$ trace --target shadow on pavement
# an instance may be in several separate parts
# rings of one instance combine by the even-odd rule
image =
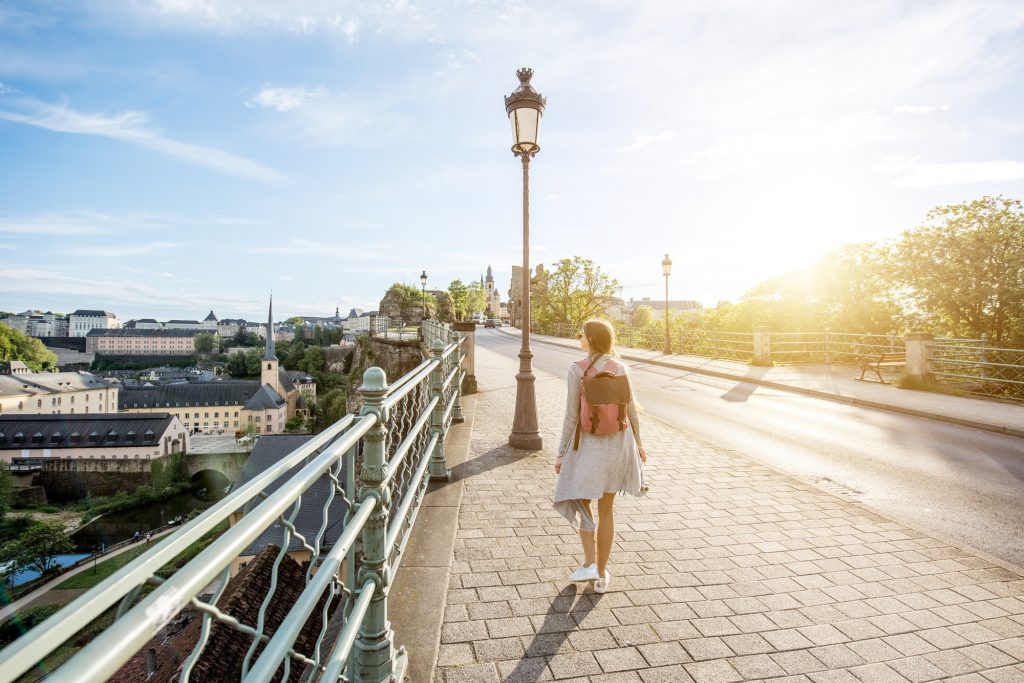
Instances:
[[[502,467],[514,464],[526,458],[532,457],[533,453],[524,453],[517,451],[506,445],[489,450],[452,467],[450,482],[446,483],[452,483]]]
[[[506,683],[532,683],[539,680],[547,670],[547,658],[555,655],[571,634],[596,606],[602,596],[598,594],[582,594],[583,589],[575,584],[570,584],[561,590],[553,600],[542,623],[526,649],[524,656],[513,670],[502,679]]]

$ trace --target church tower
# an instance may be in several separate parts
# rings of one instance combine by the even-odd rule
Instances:
[[[268,312],[268,318],[266,338],[265,352],[261,362],[261,385],[265,385],[269,384],[279,395],[284,396],[279,376],[279,363],[275,351],[272,309],[272,296],[271,294]]]
[[[488,264],[486,275],[484,282],[486,307],[490,310],[493,317],[498,317],[500,313],[500,296],[496,290],[491,266]]]

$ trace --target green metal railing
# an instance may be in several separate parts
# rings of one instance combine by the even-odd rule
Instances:
[[[198,637],[183,655],[173,678],[188,682],[201,660],[221,655],[207,649],[213,629],[229,629],[249,643],[238,678],[247,682],[296,679],[300,673],[303,681],[400,681],[406,664],[405,649],[396,647],[388,618],[388,594],[430,479],[449,478],[443,443],[451,423],[462,421],[459,388],[463,378],[461,339],[449,332],[450,344],[435,338],[426,361],[389,386],[381,368],[368,368],[359,391],[364,405],[359,415],[349,415],[287,455],[0,652],[0,683],[10,683],[27,673],[59,682],[104,682],[130,661],[146,656],[154,638],[169,635],[163,628],[184,610],[201,620]],[[281,534],[271,573],[254,623],[245,623],[221,607],[234,563],[270,527]],[[279,568],[296,541],[309,558],[301,591],[278,624],[269,624],[269,609],[278,587]],[[45,663],[101,614],[119,604],[115,620],[73,656],[50,671]],[[297,516],[313,486],[327,482],[329,493],[319,510],[320,526],[311,534],[296,526]],[[156,573],[225,520],[236,523],[164,581]],[[326,533],[338,500],[345,511],[343,531],[332,543]],[[320,626],[313,636],[302,631],[316,617]],[[286,480],[269,494],[265,490],[283,476]],[[157,664],[150,648],[150,667]]]

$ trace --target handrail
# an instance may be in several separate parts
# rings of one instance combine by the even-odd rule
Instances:
[[[347,416],[330,428],[224,498],[184,525],[181,530],[159,541],[153,549],[136,558],[117,573],[105,579],[57,613],[47,619],[32,630],[34,637],[30,639],[20,638],[1,652],[0,663],[7,663],[0,671],[0,683],[14,680],[32,666],[33,662],[41,659],[58,647],[64,640],[59,633],[75,633],[142,583],[193,543],[210,531],[226,517],[261,493],[265,487],[310,454],[329,442],[353,422],[355,416]]]
[[[210,667],[212,652],[206,648],[216,625],[252,644],[240,665],[242,680],[265,682],[296,665],[329,676],[320,680],[378,681],[401,676],[406,656],[392,644],[384,600],[379,600],[397,568],[416,521],[429,478],[446,476],[447,468],[443,445],[450,423],[462,420],[459,404],[462,338],[437,324],[431,357],[389,386],[382,370],[367,369],[360,390],[364,406],[361,416],[346,416],[245,483],[0,653],[0,683],[9,683],[45,658],[120,599],[119,617],[51,674],[52,681],[88,683],[106,680],[137,654],[184,608],[195,610],[202,620],[198,639],[177,666],[181,681],[188,681],[195,666]],[[276,555],[257,552],[269,582],[257,585],[263,596],[253,620],[236,616],[229,603],[221,603],[237,559],[274,525],[279,525],[282,537]],[[270,636],[268,607],[274,596],[286,556],[297,549],[312,554],[308,568],[300,574],[287,570],[300,587],[298,597]],[[233,525],[164,580],[155,574],[229,516]],[[306,494],[326,481],[329,488],[326,501],[309,503]],[[298,515],[306,504],[321,521],[300,523]],[[342,529],[332,516],[337,501],[347,510]],[[132,605],[144,583],[157,586],[136,604]],[[297,651],[298,636],[310,638],[310,651]],[[304,631],[319,610],[320,631]],[[209,602],[199,596],[211,585],[217,585]],[[327,628],[344,615],[339,632]]]

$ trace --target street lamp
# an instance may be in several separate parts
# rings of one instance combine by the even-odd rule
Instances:
[[[535,377],[532,371],[532,353],[530,347],[531,308],[530,301],[529,228],[529,165],[531,158],[539,152],[537,141],[540,120],[546,105],[546,99],[533,89],[530,83],[533,73],[532,69],[522,68],[515,72],[521,84],[513,93],[505,98],[505,106],[512,128],[514,143],[511,149],[516,157],[521,157],[523,176],[523,250],[522,281],[520,370],[516,376],[517,384],[514,419],[509,441],[510,446],[517,449],[534,451],[541,450],[543,443],[538,427],[535,387]]]
[[[425,292],[425,288],[428,278],[428,277],[424,269],[420,275],[421,287],[421,302],[423,306],[423,313],[420,319],[426,319],[427,315],[427,310]]]
[[[669,277],[671,273],[672,262],[667,253],[661,263],[665,280],[665,333],[664,354],[669,356],[672,352],[669,325]]]

